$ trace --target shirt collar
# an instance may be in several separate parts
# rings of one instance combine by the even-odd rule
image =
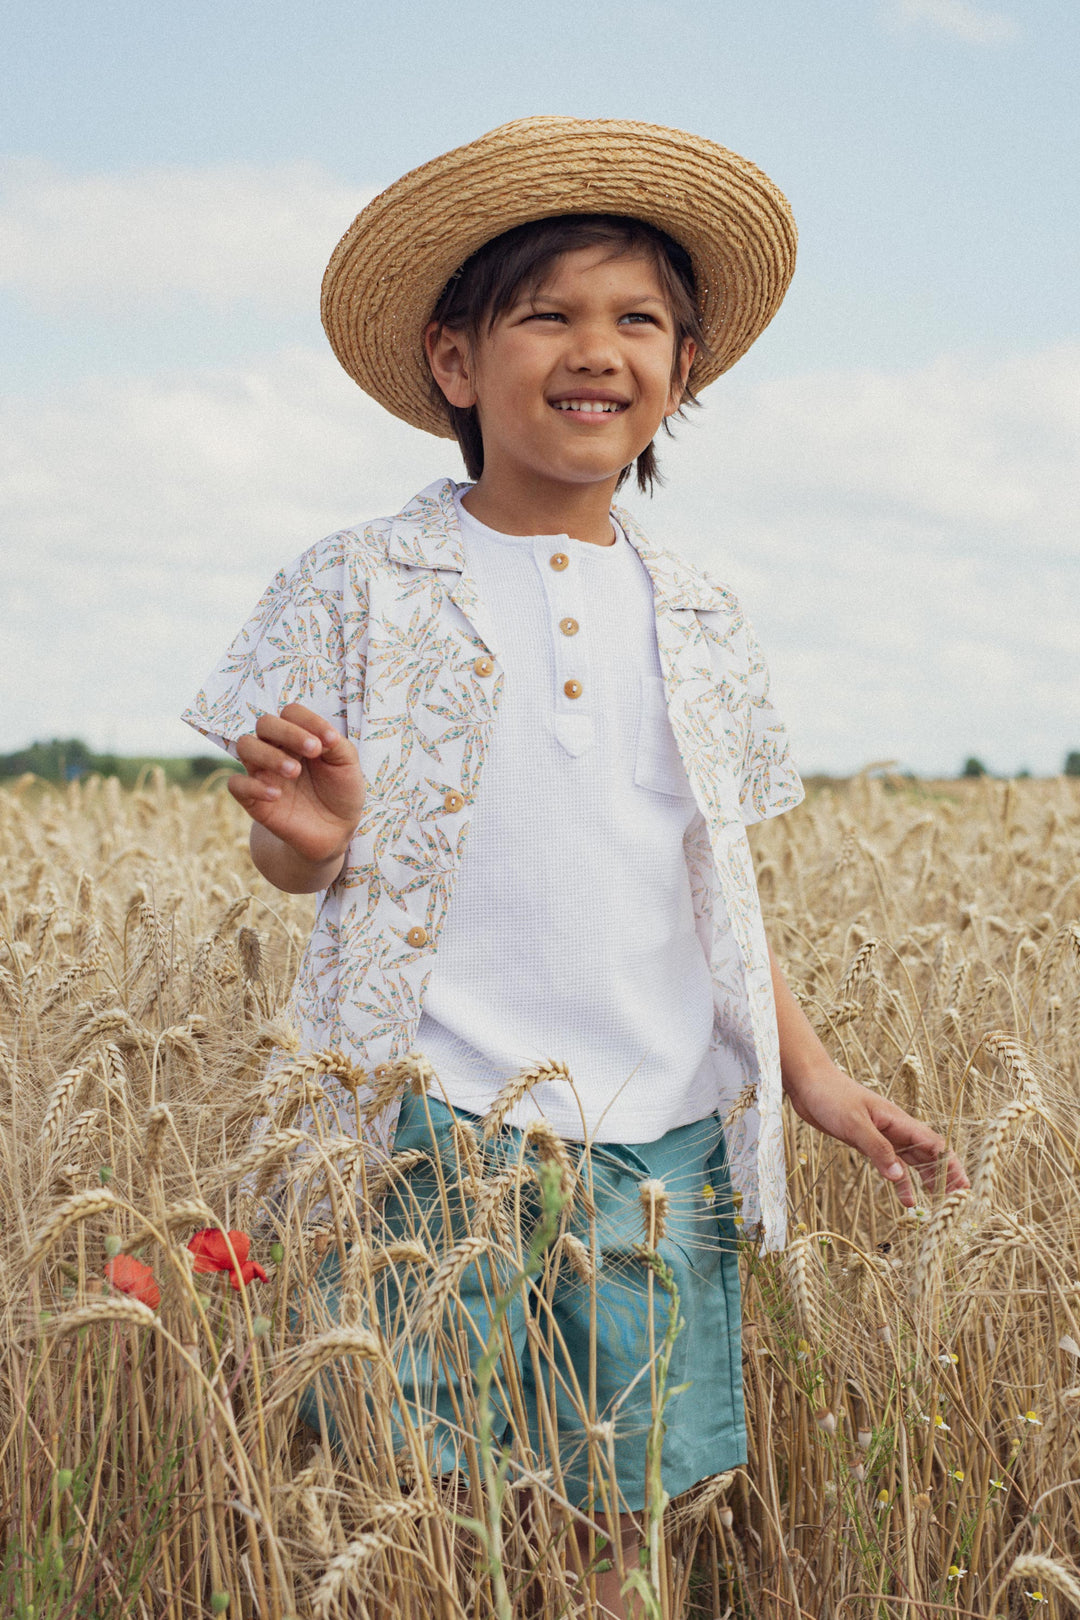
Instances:
[[[457,486],[452,479],[439,479],[414,496],[391,521],[387,556],[393,562],[463,573],[466,563],[454,497]],[[625,508],[613,507],[613,515],[650,574],[657,602],[667,608],[721,609],[731,604],[730,591],[671,551],[652,545]]]

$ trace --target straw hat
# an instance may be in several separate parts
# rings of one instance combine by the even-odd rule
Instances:
[[[453,437],[448,418],[432,400],[422,334],[447,279],[467,258],[492,237],[522,223],[559,214],[608,213],[643,219],[676,239],[691,255],[710,358],[696,360],[689,381],[698,392],[742,357],[778,310],[794,270],[797,231],[786,198],[764,173],[747,160],[708,140],[678,130],[638,122],[543,116],[512,121],[413,170],[382,192],[357,216],[331,256],[322,285],[322,323],[341,364],[360,386],[396,416],[435,435]]]

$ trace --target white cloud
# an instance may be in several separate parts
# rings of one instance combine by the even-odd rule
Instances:
[[[374,193],[345,185],[317,165],[300,161],[275,168],[237,163],[204,168],[148,167],[124,174],[72,174],[35,158],[0,162],[0,284],[32,308],[53,312],[91,311],[116,317],[137,309],[173,308],[179,298],[193,297],[218,310],[244,302],[275,313],[308,308],[331,251],[353,217]]]
[[[1015,19],[1003,13],[988,10],[967,0],[898,0],[897,19],[907,25],[922,24],[975,44],[996,45],[1015,37],[1018,31]]]
[[[871,758],[897,757],[922,770],[949,770],[974,751],[999,768],[1057,769],[1067,747],[1080,747],[1080,551],[1076,500],[1080,487],[1080,347],[1068,346],[992,364],[950,359],[907,373],[821,374],[742,389],[733,374],[706,394],[708,416],[678,428],[679,442],[663,450],[670,485],[654,503],[651,528],[705,562],[739,590],[766,646],[782,708],[807,766],[849,769]]]
[[[1067,748],[1080,747],[1077,502],[1080,479],[1080,349],[1071,346],[988,365],[948,358],[918,372],[825,374],[749,386],[734,372],[705,394],[706,405],[661,452],[670,483],[652,504],[628,498],[656,537],[677,545],[738,589],[759,631],[803,769],[853,769],[873,758],[896,757],[920,770],[952,771],[972,752],[997,769],[1057,770]],[[390,510],[441,472],[461,473],[454,446],[408,430],[352,386],[331,356],[296,349],[242,370],[102,382],[0,402],[0,521],[7,677],[1,750],[41,735],[82,734],[99,747],[182,753],[200,744],[175,718],[278,567],[330,530]]]

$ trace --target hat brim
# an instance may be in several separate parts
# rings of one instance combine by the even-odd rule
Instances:
[[[696,359],[688,381],[697,393],[742,357],[778,311],[794,270],[797,232],[787,200],[770,179],[751,162],[712,142],[678,130],[631,121],[536,117],[510,122],[409,172],[368,204],[345,233],[330,259],[322,285],[322,321],[330,342],[343,367],[365,391],[396,416],[434,435],[454,437],[446,414],[433,399],[422,335],[447,280],[472,253],[495,236],[527,221],[564,214],[617,214],[644,220],[669,234],[690,253],[709,355]]]

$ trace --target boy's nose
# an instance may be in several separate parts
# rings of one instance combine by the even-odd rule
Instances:
[[[618,349],[606,333],[590,333],[583,331],[575,335],[566,355],[566,363],[569,370],[578,374],[585,372],[596,374],[610,372],[619,368],[620,360]]]

